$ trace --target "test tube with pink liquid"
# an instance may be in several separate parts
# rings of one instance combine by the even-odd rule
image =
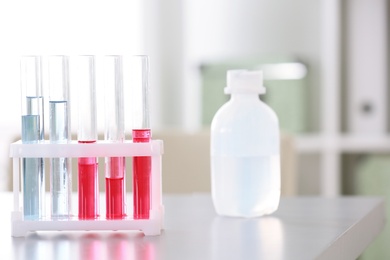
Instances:
[[[105,140],[114,143],[123,142],[125,138],[124,123],[124,102],[123,87],[122,64],[122,56],[104,56],[105,108]],[[120,219],[125,217],[125,210],[126,206],[125,199],[125,157],[106,157],[105,162],[106,201],[106,219]]]
[[[148,56],[141,55],[132,57],[132,70],[133,108],[133,116],[132,137],[134,143],[145,143],[151,141],[151,134],[149,112],[149,93],[148,79],[149,67]],[[133,199],[134,219],[149,219],[149,213],[151,205],[151,156],[135,156],[133,159]]]
[[[97,142],[97,122],[96,99],[95,70],[95,60],[94,56],[79,56],[74,59],[74,72],[76,76],[74,85],[77,85],[78,107],[78,143],[87,145]],[[98,161],[96,157],[83,157],[78,159],[78,213],[80,219],[96,219],[99,215]]]

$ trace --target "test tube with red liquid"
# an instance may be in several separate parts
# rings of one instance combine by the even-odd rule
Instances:
[[[143,143],[151,141],[151,132],[149,118],[149,104],[148,93],[149,89],[148,82],[148,71],[149,69],[148,56],[134,56],[132,60],[133,62],[132,72],[133,78],[132,84],[133,90],[133,122],[132,137],[134,143]],[[151,156],[135,156],[133,159],[133,201],[134,219],[149,219],[149,213],[151,206]]]
[[[105,105],[105,140],[111,142],[123,142],[125,138],[124,127],[124,104],[123,87],[122,64],[122,56],[105,56],[104,59]],[[105,157],[106,203],[106,219],[122,219],[125,215],[125,157]]]
[[[94,56],[77,56],[74,61],[74,74],[76,74],[75,83],[77,86],[78,106],[79,117],[78,118],[78,143],[87,145],[97,141],[97,123],[96,100],[95,71],[95,61]],[[78,201],[79,219],[96,219],[99,215],[98,166],[98,162],[96,157],[85,157],[81,158],[78,158]]]

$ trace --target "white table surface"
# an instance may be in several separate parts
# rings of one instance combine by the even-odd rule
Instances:
[[[328,198],[308,197],[283,198],[277,212],[267,217],[247,219],[219,217],[215,214],[209,194],[198,194],[182,196],[165,195],[163,200],[165,208],[165,228],[160,236],[146,237],[140,232],[105,231],[67,232],[56,231],[32,233],[24,238],[14,238],[10,236],[10,215],[13,197],[11,193],[0,193],[0,200],[3,209],[0,218],[0,259],[148,259],[300,259],[356,259],[381,231],[385,224],[385,208],[383,200],[379,198],[355,197]]]

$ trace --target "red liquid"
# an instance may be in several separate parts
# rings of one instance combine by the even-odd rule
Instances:
[[[125,188],[124,184],[125,164],[125,157],[114,157],[110,159],[110,175],[111,179],[106,177],[106,215],[107,219],[122,219],[125,215]]]
[[[139,156],[137,157],[133,157],[133,193],[134,215],[134,219],[149,219],[150,204],[150,187],[151,165],[151,156]],[[141,130],[133,130],[133,143],[146,142],[150,142],[150,129],[143,129]]]
[[[93,157],[88,158],[78,158],[78,190],[79,212],[79,219],[93,219],[97,218],[99,213],[98,206],[98,197],[99,193],[98,188],[98,167],[97,158]],[[94,143],[94,141],[90,141],[84,142],[79,141],[79,143]]]

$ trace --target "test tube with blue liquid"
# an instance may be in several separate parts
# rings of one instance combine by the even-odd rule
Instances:
[[[22,143],[27,144],[38,143],[44,139],[44,100],[42,90],[41,57],[37,56],[22,56],[20,66],[21,89],[22,133]],[[22,161],[23,210],[24,218],[30,220],[37,220],[44,216],[45,208],[45,185],[44,162],[44,158],[23,158]]]
[[[49,91],[50,135],[50,143],[68,143],[71,141],[70,118],[69,81],[69,75],[68,56],[50,56],[48,60]],[[50,158],[50,182],[51,204],[51,214],[52,218],[68,218],[71,214],[71,188],[72,190],[71,158]]]
[[[72,70],[76,75],[73,83],[76,87],[78,99],[78,143],[87,145],[97,142],[97,121],[96,98],[95,71],[95,57],[86,55],[75,57]],[[80,219],[96,219],[99,215],[99,197],[98,174],[98,162],[96,157],[82,157],[78,159],[78,213]]]
[[[105,112],[105,132],[104,136],[106,141],[114,143],[123,142],[125,138],[124,123],[124,104],[123,87],[122,64],[122,56],[113,55],[104,57],[104,64]],[[105,164],[106,196],[106,215],[107,219],[122,219],[125,215],[125,170],[125,157],[105,157]]]
[[[134,143],[146,143],[151,141],[151,134],[149,112],[149,88],[148,81],[149,65],[148,56],[142,55],[132,57],[131,67],[133,98],[132,107],[133,105],[133,114],[132,137]],[[151,206],[151,156],[135,156],[133,159],[133,195],[134,219],[149,219],[149,213]]]

